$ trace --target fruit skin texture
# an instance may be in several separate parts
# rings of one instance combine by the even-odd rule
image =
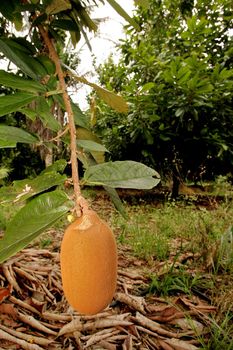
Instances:
[[[95,314],[103,310],[111,302],[115,292],[117,279],[117,250],[115,238],[109,226],[103,221],[99,217],[93,210],[87,210],[82,216],[69,225],[65,232],[62,242],[60,255],[61,271],[63,288],[65,296],[72,307],[80,313],[85,314]]]

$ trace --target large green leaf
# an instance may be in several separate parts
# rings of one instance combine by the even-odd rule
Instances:
[[[21,39],[21,43],[13,39],[6,38],[1,36],[0,41],[0,51],[12,62],[19,68],[27,75],[31,77],[32,79],[37,80],[47,74],[46,70],[43,66],[37,59],[32,56],[31,51],[27,47],[31,45],[25,40]]]
[[[38,139],[34,136],[23,130],[19,128],[14,127],[5,125],[0,125],[0,148],[9,147],[15,147],[18,142],[21,143],[30,143],[28,144],[37,143]]]
[[[0,70],[0,81],[1,85],[13,88],[14,89],[18,89],[30,92],[36,92],[34,93],[41,92],[46,92],[46,90],[45,86],[36,81],[30,80],[31,79],[26,79],[11,73],[9,73],[3,70]]]
[[[107,0],[107,1],[121,17],[122,17],[137,30],[140,30],[140,28],[138,24],[136,23],[134,19],[130,17],[120,5],[114,0]]]
[[[26,179],[22,180],[14,181],[13,187],[13,191],[15,192],[16,197],[14,201],[16,202],[21,201],[23,201],[37,194],[45,191],[53,187],[58,185],[63,184],[66,179],[66,175],[62,175],[58,173],[55,171],[50,171],[41,174],[35,178],[33,179]]]
[[[36,95],[28,93],[19,92],[10,95],[0,96],[0,117],[19,110],[20,108],[25,106],[32,102],[32,101],[36,99]]]
[[[24,206],[21,210],[20,209],[7,226],[6,232],[0,242],[0,263],[2,263],[10,257],[25,247],[41,233],[46,229],[52,225],[66,213],[69,211],[73,204],[64,192],[56,190],[52,192],[43,194],[35,198]]]
[[[136,162],[132,161],[116,161],[114,162],[109,162],[96,165],[89,167],[84,174],[83,183],[87,185],[101,185],[110,187],[115,188],[121,188],[144,189],[150,189],[157,185],[160,181],[160,177],[158,173],[153,169],[141,163]],[[152,177],[155,176],[156,178]]]

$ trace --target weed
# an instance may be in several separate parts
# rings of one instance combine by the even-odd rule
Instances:
[[[40,242],[40,247],[43,249],[47,247],[52,244],[53,240],[52,242],[52,239],[48,238],[49,239],[42,239]]]
[[[209,317],[208,337],[199,337],[199,341],[202,347],[199,349],[204,350],[233,350],[233,315],[229,310],[220,324],[214,319]]]
[[[173,270],[173,266],[170,271],[166,274],[161,276],[152,276],[150,284],[148,290],[149,293],[153,293],[162,296],[166,297],[170,295],[185,294],[191,296],[194,294],[202,294],[207,289],[213,288],[213,284],[211,280],[203,280],[203,276],[197,273],[195,274],[191,274],[185,271],[180,270],[178,271]]]

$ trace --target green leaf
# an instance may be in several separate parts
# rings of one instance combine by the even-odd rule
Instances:
[[[86,150],[90,151],[103,152],[108,152],[108,150],[102,144],[89,140],[78,140],[77,143],[78,146],[85,149]]]
[[[82,112],[78,105],[72,102],[71,101],[72,109],[72,110],[74,114],[74,120],[76,125],[84,128],[89,129],[89,124],[87,116]],[[62,109],[65,111],[65,107],[64,102],[62,96],[58,95],[53,95],[53,99],[57,102],[58,102]]]
[[[2,85],[13,88],[14,89],[18,89],[35,93],[42,92],[46,92],[46,90],[45,86],[36,81],[31,80],[23,78],[14,74],[3,71],[5,70],[0,70],[0,79],[1,85]]]
[[[67,177],[58,173],[55,171],[50,171],[41,174],[35,178],[33,179],[26,179],[22,180],[14,181],[13,186],[13,190],[16,196],[14,201],[17,202],[23,201],[38,194],[47,190],[55,186],[57,186],[63,184]]]
[[[49,15],[56,14],[58,13],[72,8],[72,6],[69,0],[52,0],[46,8],[46,14]]]
[[[51,26],[55,28],[59,28],[68,31],[77,32],[75,31],[79,32],[79,29],[75,21],[71,20],[73,19],[58,19],[54,20],[51,22]]]
[[[49,166],[44,170],[40,173],[42,174],[50,172],[54,172],[54,171],[56,172],[63,173],[67,165],[67,161],[64,159],[59,159]]]
[[[36,143],[38,142],[38,138],[19,128],[14,127],[5,125],[0,125],[0,148],[9,147],[15,147],[18,142],[21,143],[30,143],[28,144]]]
[[[101,145],[102,145],[102,143],[100,139],[91,131],[85,128],[78,127],[76,130],[77,130],[77,140],[84,140],[93,141],[98,144]],[[95,152],[97,151],[90,150],[91,156],[95,159],[96,163],[103,163],[105,160],[104,151],[100,152],[100,151]]]
[[[46,128],[48,128],[56,132],[59,130],[60,130],[61,126],[59,122],[55,119],[54,115],[50,112],[50,108],[45,98],[41,97],[38,97],[37,100],[36,107],[36,111],[38,116],[41,120]]]
[[[150,90],[155,87],[155,83],[153,82],[149,82],[145,84],[144,84],[140,90],[139,92],[142,93],[140,92],[145,92]]]
[[[37,112],[34,110],[30,108],[22,108],[21,107],[20,112],[23,114],[30,119],[30,120],[35,121],[35,120],[37,116]]]
[[[27,47],[31,45],[27,41],[22,39],[22,43],[20,43],[15,40],[3,37],[0,37],[0,51],[11,61],[27,75],[31,77],[32,79],[37,80],[42,77],[46,75],[47,73],[45,69],[37,59],[33,57],[31,51]]]
[[[99,85],[94,84],[90,85],[95,89],[100,98],[101,98],[111,107],[117,111],[121,113],[127,113],[128,111],[128,105],[126,101],[124,100],[122,96],[118,95],[113,92],[98,86]]]
[[[5,167],[0,167],[0,180],[8,176],[8,175],[10,171],[10,169]]]
[[[18,5],[16,1],[0,1],[0,11],[5,18],[14,23],[16,30],[21,30],[22,28],[22,16],[19,10],[18,12],[16,6]]]
[[[145,8],[149,8],[149,0],[134,0],[135,5],[137,5]]]
[[[125,208],[115,188],[107,187],[109,186],[104,186],[105,191],[107,192],[110,197],[110,198],[113,203],[115,207],[123,217],[124,219],[128,219],[128,216],[125,210]]]
[[[127,113],[128,111],[128,105],[126,101],[124,100],[122,96],[118,95],[113,92],[103,88],[94,83],[89,82],[86,78],[78,76],[71,68],[64,64],[63,64],[69,71],[76,81],[83,83],[94,88],[97,93],[99,96],[101,98],[111,107],[117,111],[121,113]]]
[[[107,1],[121,17],[122,17],[137,30],[139,31],[140,29],[139,25],[136,23],[134,19],[130,17],[120,5],[114,0],[107,0]]]
[[[33,94],[26,93],[20,92],[15,93],[10,95],[0,96],[0,117],[8,114],[14,112],[19,111],[21,107],[23,107],[27,105],[37,98],[37,96]]]
[[[109,162],[96,165],[90,167],[85,171],[83,180],[84,184],[89,185],[99,185],[108,186],[114,188],[121,188],[144,189],[150,189],[157,185],[160,181],[160,177],[158,173],[153,169],[148,167],[144,164],[132,161],[117,161],[113,162]],[[156,179],[152,177],[155,175]]]
[[[3,237],[0,241],[0,263],[2,263],[10,257],[18,252],[25,247],[41,233],[46,229],[52,225],[72,208],[72,203],[64,192],[56,190],[52,192],[43,194],[35,198],[28,203],[20,210],[17,213],[9,223]]]

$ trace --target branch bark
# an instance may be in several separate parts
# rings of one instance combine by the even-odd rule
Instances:
[[[87,203],[83,197],[82,198],[79,182],[78,165],[77,156],[76,133],[76,129],[74,120],[74,116],[69,95],[68,96],[67,88],[64,77],[64,72],[63,72],[59,57],[52,41],[49,36],[48,31],[41,25],[39,25],[38,28],[46,46],[48,49],[51,60],[55,63],[56,71],[59,80],[61,91],[62,89],[62,95],[64,103],[68,118],[69,125],[70,139],[71,159],[72,176],[76,206],[76,211],[78,216],[81,216],[80,209],[83,211],[88,209]]]

